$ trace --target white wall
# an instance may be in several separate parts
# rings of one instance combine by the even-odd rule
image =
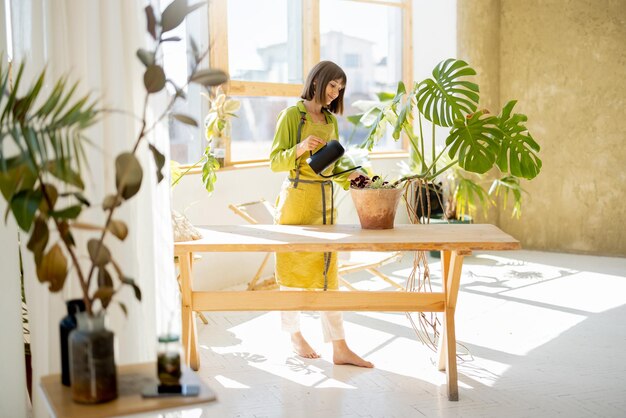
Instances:
[[[272,173],[268,165],[259,167],[230,169],[219,172],[215,191],[210,197],[202,186],[199,174],[185,176],[173,191],[173,209],[185,214],[194,225],[239,224],[246,224],[245,220],[231,211],[227,206],[231,203],[244,203],[264,198],[273,204],[287,173]],[[220,253],[214,254],[204,253],[201,260],[196,261],[194,265],[194,289],[203,290],[215,290],[247,283],[254,275],[264,257],[264,253]],[[335,201],[339,214],[337,223],[348,224],[358,224],[358,219],[349,194],[335,186],[338,193]],[[383,173],[391,179],[399,177],[397,164],[401,159],[373,159],[373,168],[376,173]],[[408,223],[405,207],[399,207],[395,223]],[[273,265],[267,267],[267,274],[271,273]]]

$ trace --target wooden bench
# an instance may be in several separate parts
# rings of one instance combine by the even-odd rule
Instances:
[[[284,310],[313,311],[382,311],[405,312],[444,312],[444,328],[439,357],[439,370],[446,370],[448,397],[450,401],[458,400],[458,391],[454,315],[459,289],[463,258],[475,250],[495,251],[500,250],[515,250],[520,248],[519,242],[493,225],[483,224],[453,224],[397,225],[391,230],[364,230],[356,225],[317,225],[313,226],[261,225],[243,225],[198,227],[203,237],[199,240],[175,243],[175,255],[179,256],[182,291],[182,324],[185,361],[196,371],[200,365],[197,344],[196,324],[193,318],[193,311],[271,311]],[[193,291],[191,265],[194,252],[272,252],[327,251],[425,251],[438,250],[442,253],[443,292],[426,293],[375,291],[299,292],[262,291],[257,292],[235,291]]]

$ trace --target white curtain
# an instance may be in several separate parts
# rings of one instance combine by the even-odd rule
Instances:
[[[141,116],[145,94],[143,83],[143,68],[135,56],[136,48],[148,46],[143,1],[113,0],[12,0],[15,58],[17,62],[26,59],[29,77],[47,66],[47,89],[51,89],[54,80],[64,74],[80,82],[79,93],[93,92],[95,97],[100,97],[105,108],[121,110]],[[116,355],[117,364],[151,361],[155,358],[156,333],[163,331],[172,316],[178,323],[178,295],[174,274],[168,179],[156,186],[156,169],[145,143],[137,152],[145,172],[141,191],[117,211],[114,217],[126,222],[129,227],[129,236],[121,243],[111,236],[106,242],[114,257],[126,275],[136,280],[143,294],[142,303],[135,301],[131,287],[123,290],[114,300],[122,301],[128,308],[127,319],[114,301],[108,309],[108,327],[115,332],[117,346]],[[34,416],[45,416],[45,409],[37,387],[41,375],[60,372],[60,363],[58,323],[65,314],[64,300],[81,295],[76,277],[70,275],[62,294],[51,294],[37,281],[31,254],[24,249],[27,299],[30,318],[33,356]],[[104,219],[101,203],[104,196],[115,191],[114,159],[121,152],[131,150],[140,128],[136,119],[117,113],[109,113],[87,134],[95,146],[88,148],[89,172],[86,179],[87,195],[93,206],[81,215],[81,221],[102,224]],[[169,158],[169,143],[165,127],[160,127],[148,139]],[[165,97],[158,97],[149,104],[148,117],[154,119],[163,110]],[[85,244],[91,236],[78,235],[77,247],[85,254]]]

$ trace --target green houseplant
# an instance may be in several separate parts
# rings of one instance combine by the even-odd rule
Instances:
[[[490,204],[484,189],[472,176],[485,174],[495,170],[498,174],[489,190],[490,195],[501,198],[505,205],[509,195],[513,196],[513,214],[519,217],[522,198],[521,180],[531,180],[539,174],[542,164],[537,154],[541,148],[526,128],[527,115],[512,112],[517,101],[511,99],[496,116],[485,109],[479,109],[479,86],[467,78],[477,73],[463,60],[446,59],[435,66],[430,77],[416,83],[408,93],[403,83],[399,82],[395,94],[378,94],[378,102],[361,103],[364,112],[348,118],[353,123],[370,129],[361,147],[371,150],[388,128],[392,129],[392,136],[397,141],[403,132],[409,140],[411,156],[407,171],[394,185],[405,184],[405,198],[410,221],[416,223],[429,222],[432,204],[431,193],[439,197],[444,181],[448,187],[447,200],[453,203],[456,210],[447,216],[456,217],[478,206],[481,201]],[[421,314],[418,319],[421,325],[417,326],[410,315],[408,316],[419,338],[432,349],[436,350],[440,322],[434,314]],[[412,291],[430,287],[430,276],[425,252],[416,252],[413,272],[410,277],[408,288]],[[436,134],[438,127],[448,131],[443,146],[437,149]],[[426,121],[430,122],[430,133],[425,132]],[[430,152],[427,154],[426,143],[430,139]],[[432,333],[424,332],[429,327]]]
[[[476,174],[481,175],[496,169],[499,174],[489,189],[489,195],[502,198],[505,204],[508,196],[513,195],[513,214],[519,217],[522,198],[520,179],[531,180],[539,174],[542,163],[537,154],[541,149],[526,127],[527,115],[512,112],[516,104],[515,100],[508,101],[497,116],[485,109],[479,109],[479,86],[467,78],[477,73],[464,61],[450,58],[438,63],[432,71],[432,76],[416,83],[408,93],[403,83],[399,83],[395,94],[380,94],[378,102],[365,103],[365,112],[348,118],[354,123],[369,128],[369,132],[362,146],[370,150],[389,128],[393,129],[392,137],[398,141],[402,132],[408,137],[411,151],[410,172],[395,183],[410,181],[421,191],[413,194],[412,208],[423,207],[420,213],[429,214],[430,193],[424,193],[421,189],[434,190],[438,181],[456,179],[450,194],[457,208],[465,208],[452,215],[458,217],[479,204],[480,200],[489,205],[484,188],[470,175]],[[449,128],[443,147],[436,148],[436,127]],[[431,128],[430,134],[424,130],[425,121],[430,122]],[[430,139],[430,154],[426,149],[425,143]]]
[[[78,281],[85,305],[84,321],[100,321],[115,295],[124,286],[132,286],[136,299],[141,301],[141,292],[134,280],[126,275],[105,243],[109,234],[123,242],[128,233],[128,225],[115,217],[116,209],[137,194],[142,184],[143,170],[136,156],[140,143],[148,142],[147,136],[170,111],[176,99],[184,96],[183,89],[167,79],[159,61],[161,44],[180,40],[165,34],[181,24],[187,15],[203,4],[188,5],[186,0],[175,0],[158,17],[151,6],[146,6],[147,31],[154,41],[152,49],[139,49],[136,54],[145,67],[143,79],[146,92],[140,126],[131,149],[115,158],[115,176],[116,192],[105,197],[101,204],[106,220],[102,226],[79,222],[80,215],[90,204],[84,193],[83,171],[87,163],[83,146],[88,142],[84,131],[107,115],[90,96],[75,97],[76,84],[69,84],[67,78],[57,79],[52,90],[44,99],[42,92],[46,76],[44,69],[29,89],[22,90],[24,63],[19,66],[14,83],[10,82],[11,71],[0,63],[0,190],[8,205],[7,215],[12,214],[22,232],[28,236],[27,249],[33,254],[38,279],[52,292],[60,292],[71,270]],[[114,361],[112,357],[112,339],[100,332],[97,337],[107,346],[107,357],[93,362],[95,370],[88,364],[77,364],[75,369],[84,371],[86,376],[103,377],[95,386],[78,375],[71,378],[74,400],[87,403],[106,401],[116,397]],[[193,47],[194,63],[187,81],[210,87],[226,82],[227,75],[221,71],[209,69],[199,70],[198,66],[203,56]],[[146,111],[150,97],[164,89],[167,83],[171,83],[176,93],[154,125],[147,124]],[[158,182],[162,181],[165,156],[150,142],[148,146],[156,164]],[[78,248],[74,236],[79,232],[93,235],[84,249]],[[194,120],[184,115],[174,115],[180,122],[198,125]],[[84,353],[73,348],[76,360],[83,354],[91,358],[95,353]],[[82,349],[89,346],[89,336],[81,335]],[[78,261],[84,253],[88,258],[89,264]],[[125,314],[126,308],[120,301],[119,305]],[[97,387],[95,392],[87,387]],[[98,369],[104,365],[106,370]]]

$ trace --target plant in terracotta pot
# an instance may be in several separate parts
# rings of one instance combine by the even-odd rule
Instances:
[[[388,129],[392,129],[392,137],[398,141],[402,133],[408,138],[411,154],[411,173],[400,179],[412,183],[420,192],[407,197],[408,208],[425,207],[424,213],[429,215],[430,193],[422,193],[422,189],[433,190],[438,181],[452,170],[460,169],[459,173],[480,174],[493,173],[497,176],[489,190],[492,196],[496,196],[506,202],[507,196],[514,196],[513,214],[518,217],[521,206],[521,180],[531,180],[539,174],[542,164],[538,154],[540,147],[526,127],[527,116],[513,111],[516,104],[515,100],[508,101],[497,116],[486,109],[479,109],[479,86],[468,78],[477,73],[464,61],[450,58],[436,65],[430,77],[416,83],[409,93],[402,82],[398,83],[395,95],[379,95],[379,101],[355,103],[364,112],[349,119],[353,122],[369,128],[369,133],[362,146],[371,150]],[[473,204],[478,203],[484,195],[478,191],[479,184],[463,174],[463,179],[472,180],[457,183],[475,194],[454,192],[457,208],[464,195]],[[436,137],[442,130],[446,132],[443,146],[438,148]],[[420,218],[410,213],[411,218],[418,222]],[[431,128],[429,133],[425,128]]]
[[[104,314],[121,288],[131,287],[137,300],[141,301],[141,292],[134,280],[125,274],[106,244],[108,239],[125,240],[129,229],[125,222],[116,217],[117,209],[135,196],[142,186],[143,169],[136,155],[141,144],[148,142],[148,136],[160,120],[169,113],[178,97],[182,96],[183,86],[174,86],[175,94],[156,122],[148,124],[145,109],[132,147],[115,158],[115,192],[105,196],[101,204],[106,219],[101,226],[79,221],[81,213],[91,205],[85,195],[84,168],[90,163],[85,159],[86,129],[107,115],[98,108],[99,103],[88,96],[74,97],[76,85],[71,85],[66,78],[57,79],[48,95],[41,94],[46,80],[45,70],[40,73],[30,88],[24,86],[24,64],[20,65],[11,84],[11,71],[0,64],[0,190],[17,225],[28,238],[27,248],[33,254],[37,277],[52,293],[61,291],[70,273],[75,277],[81,290],[85,312],[77,313],[78,328],[70,334],[71,379],[73,400],[83,403],[97,403],[113,399],[118,395],[113,346],[113,334],[104,327]],[[166,80],[163,68],[158,60],[162,43],[176,40],[166,36],[167,32],[181,24],[187,15],[201,5],[188,6],[186,0],[174,0],[158,18],[151,6],[146,7],[147,31],[154,41],[152,50],[138,49],[137,56],[145,66],[143,78],[146,91],[144,105],[146,110],[150,97],[166,88]],[[197,70],[203,56],[194,50],[194,65],[187,81],[209,86],[222,84],[228,76],[219,70]],[[161,181],[165,157],[153,144],[147,143],[157,168],[157,182]],[[88,234],[86,248],[79,248],[75,239],[77,233]],[[193,119],[179,114],[178,118],[182,123],[197,124]],[[118,306],[126,313],[126,306],[118,301]]]
[[[360,175],[350,181],[350,193],[359,217],[360,223],[363,229],[392,229],[393,227],[398,204],[404,190],[396,183],[391,183],[376,175],[370,178]]]

